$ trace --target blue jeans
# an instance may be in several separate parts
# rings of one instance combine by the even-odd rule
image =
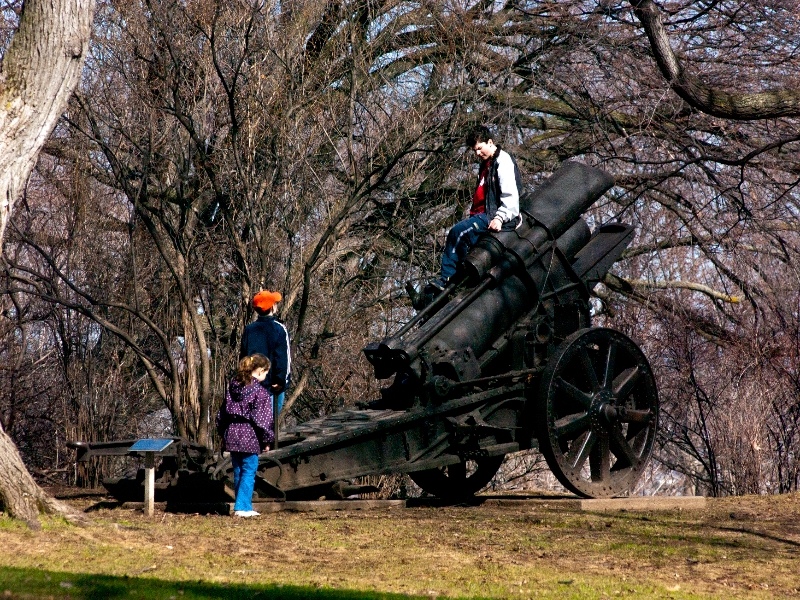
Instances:
[[[281,411],[284,403],[285,392],[281,392],[281,393],[274,397],[273,418],[277,418]]]
[[[481,213],[461,221],[452,227],[448,234],[441,264],[441,276],[444,281],[450,278],[456,273],[457,267],[483,232],[487,231],[489,222],[486,213]]]
[[[234,506],[234,511],[248,511],[252,510],[252,497],[254,489],[255,477],[258,466],[258,454],[254,454],[238,452],[231,452],[231,458],[233,466],[234,483],[234,487],[236,494],[236,498]]]

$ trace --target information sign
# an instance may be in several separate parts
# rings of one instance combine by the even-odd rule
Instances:
[[[129,448],[129,452],[162,452],[175,441],[173,439],[165,438],[159,438],[157,439],[141,439],[136,442]]]

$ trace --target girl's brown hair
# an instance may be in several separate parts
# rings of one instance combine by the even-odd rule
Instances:
[[[246,385],[251,382],[252,374],[255,370],[262,368],[269,370],[271,366],[271,364],[268,358],[262,354],[257,353],[243,358],[239,362],[234,380],[242,385]]]

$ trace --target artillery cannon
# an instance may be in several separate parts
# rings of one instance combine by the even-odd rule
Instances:
[[[348,408],[281,432],[277,449],[260,456],[255,491],[260,497],[287,498],[345,497],[364,489],[350,484],[351,479],[371,474],[405,472],[428,493],[454,501],[472,495],[489,482],[508,453],[539,447],[555,476],[568,490],[585,497],[610,497],[631,491],[650,456],[656,434],[659,408],[654,377],[643,353],[628,337],[612,329],[591,327],[589,294],[633,239],[633,227],[620,223],[604,224],[591,233],[581,215],[614,184],[607,172],[569,161],[539,188],[520,197],[522,223],[515,231],[484,234],[469,252],[447,289],[392,336],[363,350],[378,379],[395,378],[380,399],[358,408]],[[162,461],[157,485],[162,499],[218,501],[226,499],[225,482],[230,480],[230,461],[184,442],[175,445],[175,456]],[[137,480],[124,479],[105,482],[110,491],[121,499],[141,499]],[[80,460],[110,452],[101,445],[80,443]]]

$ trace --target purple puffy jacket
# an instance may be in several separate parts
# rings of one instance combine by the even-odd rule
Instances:
[[[249,385],[243,385],[235,380],[231,381],[226,392],[225,400],[216,417],[216,427],[224,442],[224,450],[231,452],[240,452],[254,454],[259,454],[265,445],[271,445],[274,439],[272,407],[273,401],[271,394],[254,377]]]

